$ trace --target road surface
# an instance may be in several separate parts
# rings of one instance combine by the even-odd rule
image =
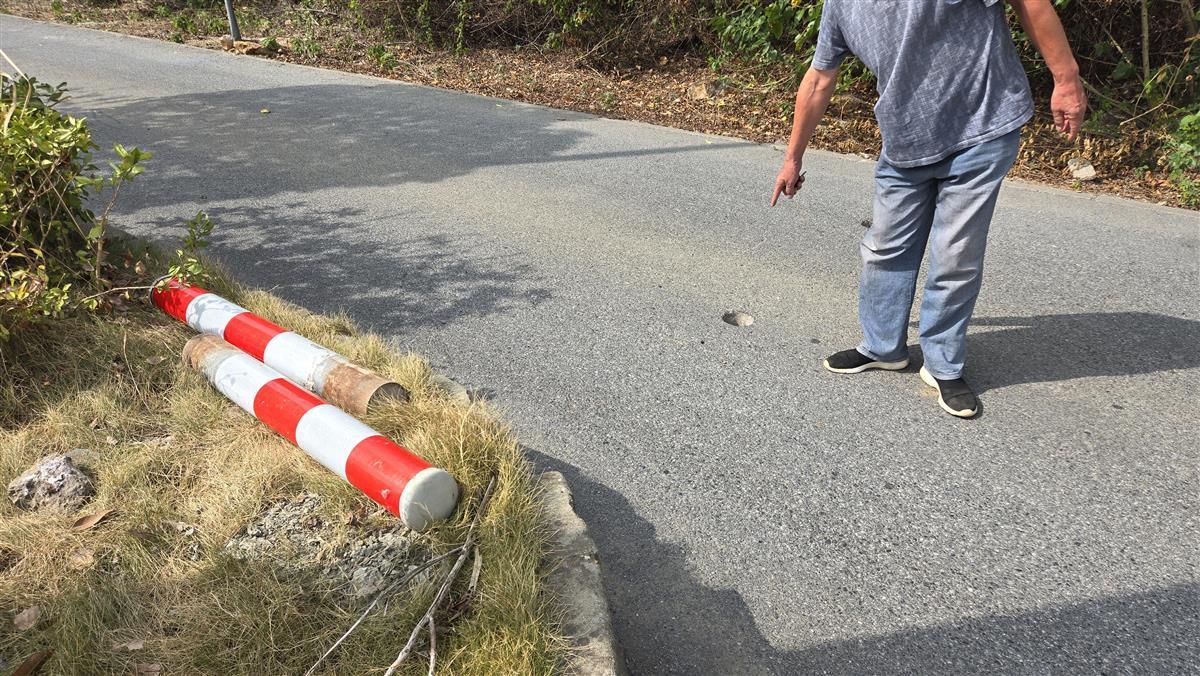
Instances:
[[[987,276],[969,341],[968,379],[981,390],[985,413],[973,422],[944,416],[914,371],[837,377],[820,369],[820,357],[856,343],[857,244],[871,203],[871,161],[810,152],[807,184],[799,198],[773,210],[765,207],[781,154],[770,146],[0,16],[0,44],[28,73],[72,85],[68,109],[87,116],[104,148],[117,141],[155,152],[147,172],[121,200],[119,224],[156,240],[179,237],[183,220],[203,208],[219,223],[214,252],[242,279],[319,312],[343,310],[491,397],[512,422],[537,465],[563,471],[598,542],[619,638],[633,673],[1161,673],[1195,671],[1200,663],[1200,442],[1200,278],[1197,213],[1011,182],[1002,194],[992,233]],[[754,326],[738,329],[720,321],[727,308],[753,313]]]

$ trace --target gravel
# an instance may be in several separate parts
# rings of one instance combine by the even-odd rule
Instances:
[[[274,562],[284,574],[315,575],[328,581],[344,593],[360,598],[370,596],[384,587],[386,583],[410,570],[409,561],[414,553],[409,538],[410,532],[400,524],[392,528],[374,529],[353,524],[346,526],[332,523],[321,515],[322,497],[311,492],[272,504],[225,544],[225,551],[239,560],[262,560]]]

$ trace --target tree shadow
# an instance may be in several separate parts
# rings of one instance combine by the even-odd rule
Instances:
[[[443,326],[462,319],[503,313],[522,306],[536,306],[552,296],[532,266],[490,253],[491,249],[471,238],[440,234],[398,239],[389,233],[404,232],[405,211],[399,210],[368,223],[361,208],[318,208],[300,200],[269,206],[214,207],[208,211],[217,225],[212,239],[221,263],[241,279],[253,279],[256,286],[270,290],[315,312],[349,311],[372,328],[406,328]],[[142,221],[169,242],[181,234],[179,218]],[[382,225],[389,237],[374,238],[372,228]]]
[[[602,152],[569,152],[591,134],[558,123],[591,118],[586,115],[424,87],[364,80],[362,84],[318,84],[257,89],[210,91],[160,97],[121,97],[88,93],[82,86],[70,107],[86,115],[97,136],[116,138],[155,153],[154,190],[139,190],[124,203],[142,207],[198,197],[251,200],[288,191],[302,193],[337,187],[384,187],[412,183],[432,183],[487,167],[604,159],[715,150],[745,142],[676,144]]]
[[[968,334],[968,356],[972,372],[972,384],[980,391],[1027,383],[1051,382],[1101,376],[1125,376],[1200,367],[1200,321],[1146,312],[1061,314],[1027,317],[981,317],[973,320],[973,326],[1004,327],[995,330],[975,331]]]
[[[575,509],[586,522],[599,550],[603,579],[613,615],[613,626],[630,674],[912,674],[916,675],[1000,673],[1026,674],[1185,673],[1200,663],[1200,585],[1187,583],[1047,608],[969,618],[885,634],[825,642],[796,650],[776,649],[758,627],[750,609],[736,590],[707,588],[690,572],[683,548],[657,539],[654,526],[638,515],[622,494],[586,476],[579,468],[526,447],[525,452],[538,469],[561,471],[571,488]],[[803,613],[803,602],[792,599],[788,603]],[[793,645],[798,637],[777,637]]]
[[[995,615],[863,639],[828,643],[794,653],[788,658],[792,673],[819,674],[1040,674],[1180,674],[1193,672],[1200,661],[1200,584],[1180,584],[1145,592],[1102,598],[1064,606],[1005,615]]]

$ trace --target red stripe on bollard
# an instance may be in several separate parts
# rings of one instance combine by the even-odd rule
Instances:
[[[325,404],[321,399],[283,378],[278,378],[263,385],[255,394],[253,406],[253,413],[257,418],[293,443],[296,443],[296,428],[303,415],[313,408]]]
[[[164,289],[156,288],[151,290],[151,298],[154,304],[166,313],[187,324],[186,312],[189,305],[195,298],[208,292],[202,288],[194,286],[184,287],[173,281]]]
[[[240,306],[197,286],[185,286],[177,280],[170,280],[165,287],[153,289],[150,294],[154,304],[198,331],[224,339],[292,381],[326,398],[331,403],[353,413],[365,413],[373,402],[388,401],[407,401],[408,393],[401,385],[354,364],[335,352],[252,313]]]
[[[399,515],[401,494],[409,479],[429,466],[382,435],[369,437],[358,443],[351,451],[345,465],[346,479],[365,494],[386,507],[393,513]]]
[[[400,517],[409,528],[419,531],[453,515],[460,489],[452,476],[391,441],[345,412],[303,389],[273,369],[214,335],[201,335],[190,340],[184,348],[184,362],[202,372],[222,394],[296,445],[313,459],[364,492],[369,497]]]
[[[250,312],[245,312],[234,317],[229,321],[224,330],[224,340],[238,347],[261,362],[268,343],[276,336],[287,331],[277,325]]]

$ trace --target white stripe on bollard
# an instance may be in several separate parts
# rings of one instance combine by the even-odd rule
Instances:
[[[324,397],[337,406],[354,413],[364,413],[372,402],[385,399],[405,401],[409,397],[403,387],[349,362],[346,358],[295,333],[286,330],[217,295],[195,286],[185,286],[173,281],[166,286],[151,291],[152,301],[166,313],[186,323],[200,332],[221,338],[266,364],[292,381]]]
[[[413,530],[424,530],[434,521],[448,518],[457,506],[458,485],[445,470],[434,467],[343,411],[298,386],[274,370],[221,339],[210,335],[201,335],[190,340],[184,348],[184,361],[201,372],[229,399],[302,449],[311,457],[387,508]]]

